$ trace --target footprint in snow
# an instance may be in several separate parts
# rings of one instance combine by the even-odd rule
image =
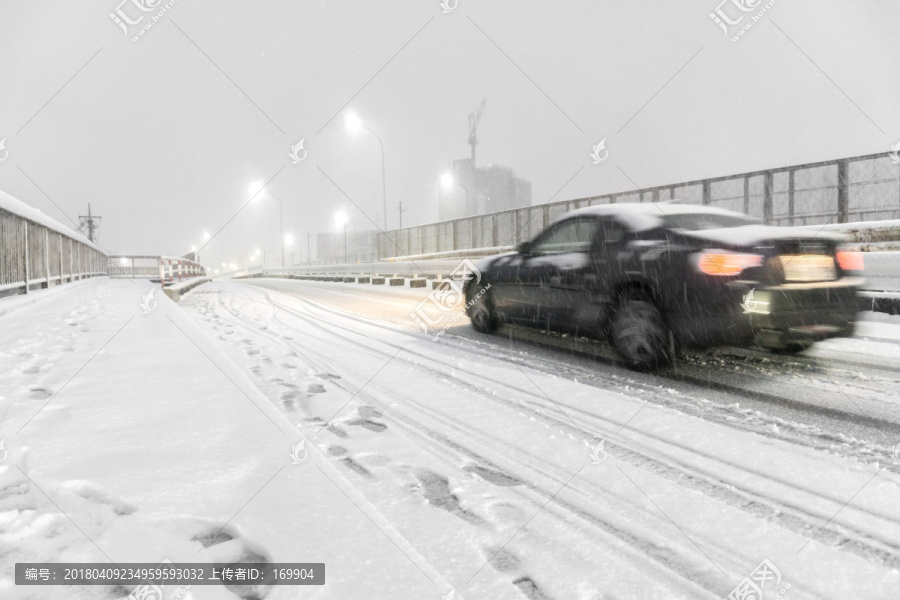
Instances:
[[[519,507],[514,504],[505,502],[498,502],[487,507],[487,512],[490,520],[500,525],[507,526],[523,522],[526,518],[525,512]]]
[[[235,568],[251,563],[263,567],[271,565],[271,559],[267,552],[261,547],[244,538],[234,526],[227,524],[223,526],[212,526],[200,531],[193,536],[191,540],[200,543],[204,549],[214,556],[216,569]],[[224,583],[224,587],[243,600],[262,600],[268,596],[274,583],[274,571],[271,576],[267,576],[262,584],[242,584]],[[266,571],[271,569],[260,569]]]
[[[381,433],[387,429],[387,425],[381,423],[366,419],[355,419],[347,421],[347,425],[359,426],[370,430],[377,433]]]
[[[370,406],[365,405],[360,407],[356,410],[361,418],[366,419],[378,418],[382,416],[382,413],[376,409]]]
[[[550,597],[546,595],[533,579],[527,576],[523,576],[513,580],[513,585],[517,587],[522,594],[529,600],[550,600]]]
[[[327,430],[338,437],[343,438],[347,438],[348,434],[342,429],[334,425],[328,425]]]
[[[46,400],[52,396],[52,392],[46,388],[38,387],[30,387],[29,390],[29,398],[36,400]]]
[[[489,546],[483,549],[484,556],[496,570],[504,572],[518,571],[521,567],[521,561],[514,553],[504,548],[500,547]]]
[[[442,475],[426,469],[416,469],[414,475],[419,483],[418,490],[430,505],[443,509],[465,520],[475,524],[482,524],[482,519],[462,507],[458,497],[450,491],[448,479]]]
[[[372,473],[363,466],[351,458],[349,457],[340,458],[340,462],[346,466],[349,469],[359,475],[370,478],[373,477]]]
[[[522,481],[516,478],[501,472],[477,465],[468,465],[463,470],[475,475],[484,480],[495,485],[503,487],[509,487],[522,485]]]
[[[285,402],[292,402],[297,400],[303,398],[303,394],[298,390],[289,390],[281,394],[281,400]]]

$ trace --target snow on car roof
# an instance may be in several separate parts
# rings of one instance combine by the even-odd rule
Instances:
[[[744,218],[753,218],[742,213],[704,205],[668,203],[615,203],[586,207],[571,211],[556,220],[578,216],[590,215],[605,216],[612,216],[623,222],[630,228],[637,231],[651,229],[662,225],[664,216],[684,214],[714,214]]]
[[[839,242],[848,241],[848,236],[832,231],[826,231],[821,228],[817,231],[807,227],[790,227],[755,224],[749,225],[687,232],[691,236],[719,242],[737,244],[747,244],[766,239],[774,235],[781,237],[788,236],[795,236],[801,239],[818,238]]]

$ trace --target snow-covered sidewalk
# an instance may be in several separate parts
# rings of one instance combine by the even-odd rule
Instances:
[[[1,598],[126,598],[130,588],[14,587],[13,563],[42,561],[69,562],[216,562],[229,560],[326,563],[325,587],[275,586],[266,598],[378,598],[441,598],[451,588],[352,485],[252,383],[210,339],[172,302],[150,283],[101,279],[83,283],[63,293],[52,293],[0,315],[0,439],[6,443],[0,454],[0,588]],[[180,596],[184,600],[240,597],[221,586],[196,586]]]

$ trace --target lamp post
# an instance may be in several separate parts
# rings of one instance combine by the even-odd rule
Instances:
[[[294,242],[294,237],[290,234],[286,234],[288,235],[283,235],[282,240],[282,244],[289,246],[293,246]],[[293,258],[294,256],[293,251],[290,255],[290,261],[293,266],[293,262],[294,264]],[[285,266],[282,259],[282,266]]]
[[[339,211],[335,213],[335,221],[338,227],[343,228],[344,246],[344,264],[348,264],[348,254],[347,231],[347,226],[349,221],[345,212],[343,211]]]
[[[441,177],[441,183],[445,190],[449,190],[453,185],[457,185],[459,187],[465,192],[466,202],[466,216],[471,216],[470,201],[468,188],[458,181],[449,173],[444,173]]]
[[[348,112],[345,118],[346,124],[350,132],[355,132],[361,129],[365,129],[375,137],[379,143],[381,152],[382,186],[382,195],[384,215],[383,216],[383,229],[387,231],[387,212],[386,189],[385,160],[385,154],[383,141],[376,132],[364,124],[360,118],[354,112]]]
[[[345,211],[341,210],[334,213],[335,221],[338,228],[343,228],[344,244],[344,263],[349,264],[348,243],[348,226],[352,224],[354,227],[354,235],[358,237],[358,230],[356,224],[351,220],[350,220]]]
[[[261,185],[255,183],[248,186],[249,193],[258,194],[262,192],[272,197],[278,202],[279,212],[280,234],[281,266],[281,267],[285,267],[285,249],[283,213],[283,207],[282,200],[277,196],[271,192],[267,191],[264,192],[260,189]]]

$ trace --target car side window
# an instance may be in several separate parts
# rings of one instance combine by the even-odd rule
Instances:
[[[610,246],[619,242],[625,237],[625,230],[623,226],[613,221],[607,220],[602,220],[597,225],[595,229],[595,236],[593,239],[593,248],[602,251]]]
[[[597,219],[572,219],[558,224],[537,238],[531,248],[531,255],[546,255],[577,252],[589,252],[599,225]]]

